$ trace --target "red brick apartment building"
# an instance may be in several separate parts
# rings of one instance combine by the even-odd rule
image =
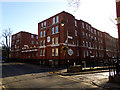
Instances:
[[[112,37],[108,34],[105,32],[101,32],[101,31],[96,29],[93,27],[88,23],[81,20],[77,20],[74,16],[64,11],[62,12],[57,14],[39,23],[38,24],[38,31],[39,45],[40,45],[38,49],[38,59],[41,62],[37,61],[41,64],[54,65],[63,64],[61,65],[66,64],[69,62],[70,64],[74,64],[74,61],[76,64],[80,64],[82,63],[87,64],[85,63],[90,63],[91,61],[100,60],[110,57],[117,57],[117,51],[118,47],[117,43],[118,41],[117,39]]]
[[[21,59],[19,60],[25,59],[23,60],[27,59],[25,60],[30,59],[37,59],[38,53],[37,55],[38,51],[38,44],[39,46],[38,41],[38,35],[33,34],[26,32],[23,31],[19,32],[13,35],[12,36],[11,51],[11,55],[12,59]]]
[[[64,11],[62,12],[57,14],[39,23],[38,24],[38,37],[37,35],[22,31],[16,34],[12,35],[12,43],[11,47],[12,53],[12,58],[15,59],[26,60],[29,62],[31,59],[33,62],[37,62],[38,64],[53,65],[65,65],[69,62],[72,66],[74,63],[79,64],[84,64],[84,66],[88,65],[93,64],[93,63],[97,65],[98,64],[93,62],[98,62],[107,58],[117,58],[118,54],[118,39],[111,36],[107,33],[105,32],[101,32],[101,31],[96,29],[93,27],[88,23],[82,20],[78,20],[72,15]]]
[[[116,7],[117,15],[117,19],[118,31],[118,38],[119,42],[118,40],[119,44],[119,58],[120,56],[120,0],[116,0]]]

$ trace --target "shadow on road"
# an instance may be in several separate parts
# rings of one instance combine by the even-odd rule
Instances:
[[[65,69],[65,67],[53,67],[47,66],[35,65],[31,64],[19,63],[3,63],[2,66],[2,78],[8,77],[21,75],[28,74],[40,73],[47,72],[52,72],[60,70]]]

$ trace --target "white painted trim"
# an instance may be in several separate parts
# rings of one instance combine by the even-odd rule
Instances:
[[[50,46],[52,47],[59,46],[59,44],[54,44],[52,45]]]
[[[73,37],[72,36],[68,36],[69,39],[73,39]]]
[[[34,50],[30,50],[20,51],[23,52],[27,52],[38,51],[38,49],[32,49]]]
[[[38,48],[46,48],[46,46],[41,46]]]

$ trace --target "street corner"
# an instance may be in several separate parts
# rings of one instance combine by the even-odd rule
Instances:
[[[106,89],[120,89],[120,85],[116,84],[118,83],[113,83],[109,82],[109,79],[107,78],[103,78],[105,79],[96,80],[92,81],[92,85],[93,84],[99,87]]]

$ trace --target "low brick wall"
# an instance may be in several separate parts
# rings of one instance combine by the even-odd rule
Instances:
[[[78,72],[82,71],[82,66],[81,65],[78,65],[74,66],[70,66],[69,68],[69,72]]]

